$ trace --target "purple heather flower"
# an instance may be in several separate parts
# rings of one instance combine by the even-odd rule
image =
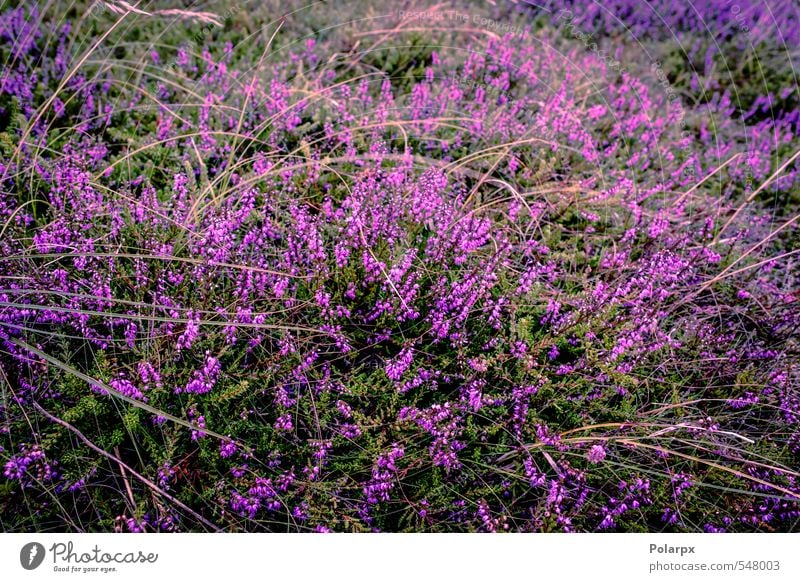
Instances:
[[[398,381],[409,367],[413,359],[413,352],[411,348],[404,348],[394,359],[387,362],[385,368],[386,374],[389,379],[394,381]]]
[[[228,458],[232,456],[236,453],[238,448],[236,444],[232,441],[229,441],[221,443],[220,448],[220,457],[224,458]]]
[[[598,444],[591,446],[587,454],[587,460],[592,463],[595,464],[602,462],[606,457],[606,451],[603,445]]]
[[[213,389],[219,377],[221,370],[221,366],[218,359],[212,356],[207,352],[205,357],[205,361],[203,367],[193,373],[193,377],[183,390],[187,393],[204,394]]]

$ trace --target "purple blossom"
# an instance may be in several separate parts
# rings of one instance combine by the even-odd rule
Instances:
[[[587,460],[591,463],[595,464],[600,463],[606,458],[606,451],[603,445],[592,445],[589,450],[587,454]]]

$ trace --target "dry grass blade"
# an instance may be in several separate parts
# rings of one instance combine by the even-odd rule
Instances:
[[[64,427],[74,434],[88,447],[130,473],[134,477],[162,497],[174,504],[193,517],[213,530],[219,532],[222,530],[179,500],[142,475],[118,458],[97,446],[86,437],[78,429],[61,419],[54,416],[41,407],[38,403],[34,402],[33,407],[41,414],[53,422]]]

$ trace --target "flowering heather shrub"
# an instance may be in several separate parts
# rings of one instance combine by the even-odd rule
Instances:
[[[800,15],[797,4],[789,0],[706,0],[702,2],[681,2],[677,0],[648,0],[644,2],[633,0],[582,1],[578,0],[549,0],[541,4],[558,17],[570,17],[580,24],[612,34],[630,35],[642,41],[657,36],[679,39],[690,34],[698,34],[718,42],[753,34],[760,41],[769,39],[794,47],[800,40]]]
[[[388,54],[382,71],[360,53],[340,54],[333,39],[300,41],[283,31],[256,55],[221,38],[202,46],[180,40],[195,24],[113,12],[96,14],[96,38],[32,8],[17,7],[0,15],[3,67],[0,110],[0,344],[0,462],[0,517],[5,530],[176,531],[792,531],[800,518],[800,416],[798,326],[797,110],[778,111],[768,119],[746,114],[723,93],[703,103],[676,102],[647,73],[615,70],[602,55],[548,27],[503,36],[467,33],[463,51],[443,42],[406,61]],[[144,34],[176,36],[175,43],[141,43]]]

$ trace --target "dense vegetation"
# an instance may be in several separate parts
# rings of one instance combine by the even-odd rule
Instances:
[[[797,10],[784,1],[739,0],[736,9],[660,1],[549,2],[549,10],[510,2],[429,4],[249,2],[206,4],[49,1],[41,4],[6,2],[0,14],[0,461],[0,526],[9,531],[796,531],[800,517],[799,188],[800,95],[793,67],[800,35]]]

